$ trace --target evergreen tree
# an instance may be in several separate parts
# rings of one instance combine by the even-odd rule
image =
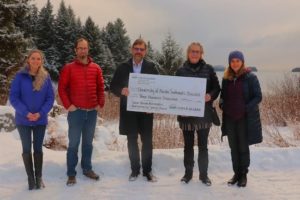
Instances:
[[[147,50],[146,59],[148,59],[150,61],[155,62],[155,53],[151,43],[150,42],[149,40],[147,43]]]
[[[28,42],[25,38],[20,26],[19,22],[24,19],[28,15],[29,7],[29,1],[25,0],[2,0],[0,3],[0,45],[1,43],[0,50],[0,105],[5,105],[7,101],[8,97],[8,90],[11,78],[10,73],[10,69],[21,61],[27,48]]]
[[[100,65],[103,71],[103,75],[105,80],[105,83],[106,87],[107,87],[111,79],[113,73],[115,69],[115,64],[110,51],[108,47],[104,44],[101,38],[101,32],[98,26],[96,25],[95,24],[91,18],[92,17],[88,17],[83,28],[83,34],[85,38],[89,41],[90,48],[89,53],[92,58],[93,58],[94,62]]]
[[[168,33],[165,39],[162,43],[162,48],[161,52],[157,52],[155,56],[155,60],[157,61],[159,68],[159,72],[164,75],[174,75],[176,71],[182,64],[184,59],[183,58],[183,54],[182,50],[170,33]]]
[[[35,47],[35,43],[34,41],[38,19],[38,8],[34,5],[29,5],[29,8],[27,16],[21,21],[23,22],[18,22],[22,32],[24,33],[24,37],[27,38],[30,47],[33,48]]]
[[[101,39],[101,33],[99,27],[95,25],[95,24],[91,18],[92,17],[88,17],[83,28],[83,35],[89,42],[89,46],[90,48],[89,53],[90,55],[96,63],[100,65],[103,58],[102,58],[104,50],[104,45]]]
[[[37,48],[43,51],[45,51],[50,48],[53,44],[54,40],[53,38],[54,34],[54,22],[53,7],[50,1],[51,0],[48,0],[46,4],[41,10],[39,13],[38,19],[37,21],[35,37],[35,41]]]
[[[53,13],[53,7],[50,1],[51,0],[48,0],[46,4],[41,10],[39,13],[37,22],[36,24],[34,41],[37,48],[44,52],[45,58],[45,66],[54,80],[58,80],[57,79],[59,73],[57,69],[58,67],[57,58],[58,60],[59,53],[56,48],[54,44],[54,33],[55,35],[54,28],[54,23],[55,19]]]
[[[105,88],[108,89],[114,73],[116,69],[116,64],[114,60],[111,52],[109,48],[105,45],[104,46],[104,54],[105,56],[103,60],[102,68],[102,72],[103,72]]]
[[[69,5],[67,10],[68,14],[68,19],[70,23],[69,26],[71,27],[72,31],[70,37],[71,35],[70,41],[72,41],[73,47],[74,49],[74,44],[75,42],[80,36],[82,29],[82,27],[81,26],[79,27],[78,17],[77,20],[73,10],[71,6]],[[80,20],[80,25],[81,25],[81,21]]]
[[[127,60],[130,56],[130,40],[128,36],[126,31],[125,26],[122,20],[118,18],[114,23],[109,22],[105,28],[103,29],[102,36],[104,42],[110,50],[111,52],[116,65],[118,65]]]
[[[81,21],[82,20],[78,17],[76,20],[74,30],[76,33],[77,38],[75,39],[82,37],[83,35],[83,29]]]
[[[61,2],[56,19],[54,25],[55,34],[54,39],[55,48],[56,48],[58,53],[57,58],[57,69],[58,71],[67,63],[71,61],[74,57],[74,43],[77,37],[78,37],[76,32],[74,32],[75,22],[75,16],[73,11],[71,7],[67,8],[65,5],[64,1],[61,1]]]

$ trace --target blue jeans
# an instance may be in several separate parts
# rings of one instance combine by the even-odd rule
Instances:
[[[76,176],[76,171],[75,169],[77,165],[78,161],[78,150],[80,142],[80,138],[82,137],[82,151],[81,166],[83,170],[83,173],[90,171],[92,168],[91,160],[93,147],[92,143],[93,141],[95,131],[97,116],[97,110],[87,111],[79,109],[68,113],[68,117],[69,131],[68,130],[69,145],[67,151],[67,176]]]
[[[32,153],[32,142],[33,144],[34,153],[43,153],[42,151],[42,147],[45,134],[46,126],[46,125],[29,126],[21,125],[17,125],[17,128],[21,139],[23,151],[23,155],[25,152],[26,154],[31,153]],[[32,139],[33,137],[33,141]]]

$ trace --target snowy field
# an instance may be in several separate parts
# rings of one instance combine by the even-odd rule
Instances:
[[[210,162],[209,167],[209,175],[213,182],[212,186],[208,187],[199,182],[197,164],[195,168],[193,181],[188,184],[184,184],[179,181],[184,172],[183,163],[183,149],[159,150],[154,150],[153,171],[158,178],[158,182],[154,183],[146,182],[141,175],[136,182],[129,182],[128,178],[130,171],[128,155],[126,151],[126,138],[117,134],[117,124],[108,124],[104,126],[97,126],[94,143],[93,166],[95,171],[100,174],[101,180],[97,182],[92,181],[83,176],[78,166],[77,185],[68,188],[65,184],[67,178],[66,173],[66,151],[56,151],[44,148],[44,172],[43,176],[46,188],[42,190],[27,191],[27,179],[21,157],[21,143],[17,131],[7,132],[2,128],[0,135],[0,200],[16,199],[15,200],[67,199],[77,200],[84,199],[144,199],[188,199],[220,199],[224,200],[242,199],[261,200],[270,199],[275,200],[280,199],[295,200],[300,199],[300,147],[283,148],[273,147],[251,147],[251,165],[248,177],[248,184],[246,188],[239,188],[235,186],[229,187],[226,183],[232,175],[229,147],[225,144],[221,145],[209,145]],[[61,137],[67,130],[65,119],[62,115],[50,121],[47,138],[61,138],[63,144],[67,142],[65,138]],[[8,107],[1,107],[1,113],[11,113],[12,109]],[[197,155],[197,150],[195,146],[195,159]]]

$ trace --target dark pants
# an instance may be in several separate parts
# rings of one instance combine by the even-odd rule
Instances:
[[[28,126],[21,125],[17,125],[17,128],[21,139],[23,151],[23,154],[27,154],[32,153],[32,144],[33,142],[33,147],[34,153],[38,154],[43,153],[42,148],[44,137],[45,135],[46,125]],[[33,137],[33,141],[32,139]]]
[[[248,168],[250,164],[250,152],[247,137],[247,131],[246,120],[245,118],[238,120],[233,120],[229,118],[226,118],[226,131],[228,135],[229,147],[230,145],[233,169],[235,174],[243,174],[248,173]]]
[[[81,166],[83,170],[83,173],[87,172],[92,170],[92,165],[91,161],[93,146],[92,144],[94,136],[97,117],[97,110],[87,111],[79,109],[75,111],[68,113],[68,117],[69,131],[68,130],[69,145],[67,151],[67,176],[75,176],[76,172],[75,168],[76,168],[78,161],[78,150],[80,142],[82,136],[82,151]]]
[[[152,134],[152,128],[149,130],[145,124],[148,124],[149,122],[153,123],[152,118],[149,114],[139,113],[131,117],[135,117],[135,123],[137,123],[137,128],[138,126],[137,132],[128,134],[127,136],[128,142],[128,150],[131,167],[132,172],[140,172],[140,154],[138,144],[138,134],[140,134],[142,145],[141,153],[143,173],[148,173],[152,171],[152,157],[153,153]]]
[[[198,141],[198,163],[200,175],[201,177],[205,177],[207,176],[208,166],[208,148],[207,148],[209,129],[202,129],[197,131]],[[183,131],[184,141],[184,165],[187,173],[192,173],[194,165],[194,148],[193,150],[194,144],[194,132],[196,131]]]

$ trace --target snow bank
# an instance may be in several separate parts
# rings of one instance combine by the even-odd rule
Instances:
[[[105,121],[98,116],[98,122],[96,127],[94,143],[95,143],[95,151],[101,150],[105,150],[126,151],[127,147],[127,140],[125,136],[119,135],[118,128],[118,122],[110,123],[112,122],[103,122]],[[66,150],[68,143],[68,132],[67,113],[64,113],[57,115],[54,117],[49,116],[48,119],[49,122],[47,128],[45,137],[44,144],[47,148],[50,148],[56,150]],[[0,106],[0,132],[13,132],[16,128],[14,122],[14,109],[10,106]]]
[[[9,132],[14,130],[16,128],[14,122],[14,109],[12,107],[8,106],[0,106],[0,132],[3,131]]]
[[[95,133],[95,139],[94,141],[96,145],[95,152],[102,150],[127,151],[127,140],[125,136],[119,135],[118,121],[106,121],[98,116],[98,120]],[[66,150],[68,143],[68,134],[67,113],[56,106],[53,112],[50,113],[49,120],[49,124],[47,128],[44,144],[46,147],[57,150]],[[263,143],[256,146],[263,147],[291,147],[300,146],[300,124],[289,124],[285,127],[267,126],[263,126],[263,134],[264,138]],[[0,106],[0,131],[9,132],[15,130],[14,117],[14,109],[10,106]],[[213,127],[210,133],[209,140],[210,144],[217,144],[221,146],[228,146],[227,140],[226,136],[223,143],[220,143],[220,127]],[[165,124],[164,119],[158,123]],[[160,147],[164,148],[164,142]]]

